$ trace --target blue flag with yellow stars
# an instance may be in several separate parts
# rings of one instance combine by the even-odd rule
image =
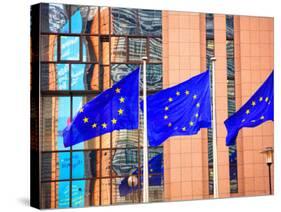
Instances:
[[[150,159],[148,163],[149,173],[149,186],[161,186],[162,184],[163,176],[164,172],[163,165],[163,153],[160,153]],[[119,190],[120,196],[125,196],[133,191],[135,191],[142,187],[142,183],[143,178],[144,177],[140,176],[140,180],[136,185],[129,186],[128,181],[128,177],[124,178],[121,182],[119,186]],[[138,177],[138,173],[139,169],[137,168],[131,175]],[[140,171],[142,174],[142,167]],[[140,186],[139,184],[140,182],[141,182]]]
[[[235,113],[231,116],[224,122],[227,130],[226,144],[227,146],[235,144],[236,138],[241,128],[246,127],[252,128],[257,126],[268,120],[274,120],[274,112],[273,108],[274,102],[274,97],[273,84],[274,76],[273,71],[265,82],[261,86],[247,102]]]
[[[64,142],[64,146],[68,147],[73,145],[115,130],[126,129],[138,129],[138,114],[139,106],[138,108],[139,96],[139,67],[137,69],[115,84],[109,89],[101,93],[95,98],[84,105],[73,119],[72,123],[64,129],[63,134]]]
[[[210,85],[210,75],[208,70],[198,75],[193,77],[188,80],[173,87],[168,88],[153,95],[147,96],[147,114],[148,138],[150,146],[157,146],[164,142],[168,138],[172,136],[187,135],[193,135],[198,133],[201,128],[211,128],[211,108]]]

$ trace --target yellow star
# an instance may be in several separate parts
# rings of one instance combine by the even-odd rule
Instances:
[[[183,126],[182,131],[186,131],[186,127],[184,127]]]
[[[120,88],[116,88],[115,91],[116,93],[120,93],[121,91],[121,89]]]
[[[177,90],[176,95],[179,96],[180,94],[179,90],[178,92]]]
[[[118,110],[119,115],[122,115],[123,114],[123,110],[121,109]]]
[[[164,119],[168,119],[168,116],[166,115],[165,114]]]
[[[125,99],[126,98],[122,97],[119,99],[120,103],[124,103]]]
[[[263,101],[263,97],[260,97],[259,100],[260,102]]]
[[[172,125],[171,121],[169,124],[168,122],[168,126],[171,127]]]
[[[88,118],[86,117],[83,119],[84,123],[87,123],[88,122]]]
[[[243,122],[241,123],[245,122],[245,120],[244,118],[241,122]]]
[[[82,108],[78,111],[81,113],[85,110]]]
[[[253,106],[257,105],[256,104],[255,100],[254,102],[253,100],[251,104],[253,105],[251,106]]]
[[[262,120],[266,117],[263,116],[261,116],[260,119]]]
[[[268,102],[269,98],[267,97],[266,96],[265,102]]]
[[[246,111],[246,114],[250,114],[250,110],[248,108]]]
[[[112,121],[112,124],[116,124],[117,122],[118,121],[114,118],[110,121]]]
[[[92,128],[96,128],[97,126],[97,124],[95,122],[93,125],[92,123]]]
[[[197,97],[197,95],[193,95],[193,99],[196,99]]]
[[[196,112],[195,117],[198,118],[199,114],[197,113]]]
[[[189,93],[189,90],[186,90],[185,93],[187,95],[189,95],[190,91]]]
[[[165,108],[165,111],[168,111],[169,109],[169,107],[167,105]]]
[[[198,109],[200,107],[200,103],[197,103],[196,106]]]
[[[189,124],[191,126],[193,126],[194,124],[191,120]]]
[[[174,99],[170,97],[168,100],[170,101],[168,102],[172,102],[173,100]]]
[[[251,120],[252,123],[256,122],[254,121],[256,120]]]
[[[107,128],[107,124],[105,123],[103,123],[102,126],[104,129]]]

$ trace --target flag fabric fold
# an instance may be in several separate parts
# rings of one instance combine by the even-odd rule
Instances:
[[[113,87],[103,92],[83,106],[78,112],[69,126],[66,127],[63,132],[64,146],[68,147],[79,143],[115,130],[126,129],[138,129],[139,91],[139,67],[131,73],[112,86]]]
[[[252,128],[257,126],[269,120],[274,120],[274,92],[273,88],[274,78],[274,71],[270,75],[266,80],[245,104],[235,113],[227,119],[224,123],[226,127],[227,131],[226,144],[227,146],[234,145],[238,134],[240,129],[245,127]]]
[[[163,153],[160,153],[150,159],[148,163],[149,173],[150,177],[149,178],[149,186],[161,186],[163,178],[164,171],[163,166]],[[130,193],[137,190],[139,187],[139,185],[137,184],[133,186],[129,186],[128,182],[128,178],[130,177],[125,177],[121,182],[119,186],[119,190],[120,196],[125,196]],[[130,175],[138,176],[138,172],[139,170],[137,167],[136,170]],[[140,188],[142,188],[142,182],[143,178],[144,177],[140,176],[140,181],[141,183]],[[142,167],[140,171],[142,174]]]
[[[188,135],[193,135],[198,133],[201,128],[211,128],[211,107],[210,84],[210,74],[208,70],[196,76],[195,76],[184,82],[172,87],[165,89],[147,97],[147,114],[148,138],[150,146],[158,146],[171,136]],[[141,103],[141,108],[144,106]]]

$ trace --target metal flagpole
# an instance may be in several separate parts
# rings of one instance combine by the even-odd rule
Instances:
[[[148,190],[149,186],[148,175],[148,150],[147,131],[147,110],[146,87],[146,65],[147,57],[144,57],[142,58],[143,62],[143,202],[146,203],[149,201],[149,194]]]
[[[216,104],[215,97],[216,99],[215,80],[215,64],[216,58],[214,57],[211,58],[212,66],[212,127],[213,133],[212,131],[213,138],[212,136],[213,148],[213,188],[214,198],[218,198],[219,196],[218,174],[218,170],[217,151],[217,140],[216,121]]]

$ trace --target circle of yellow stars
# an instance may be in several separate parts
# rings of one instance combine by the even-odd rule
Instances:
[[[120,96],[119,101],[120,105],[122,105],[126,102],[126,98],[122,96]],[[86,116],[84,116],[84,118],[82,120],[84,124],[89,124],[91,120]],[[121,108],[123,107],[120,107],[117,112],[118,112],[118,116],[122,116],[124,113],[124,109]],[[98,123],[96,122],[92,122],[91,125],[92,128],[95,129],[99,127]],[[99,126],[103,129],[107,129],[108,125],[108,124],[104,122]],[[112,125],[116,125],[118,122],[117,118],[112,118],[111,121]],[[116,88],[114,91],[116,95],[121,94],[121,88]],[[84,111],[84,107],[80,108],[79,113],[83,113]]]
[[[175,98],[180,96],[182,95],[189,96],[190,94],[190,92],[187,88],[183,93],[183,95],[180,91],[176,91],[175,95],[176,97],[171,96],[168,98],[168,102],[171,103],[173,102]],[[167,125],[168,127],[172,127],[173,125],[171,121],[170,122],[169,119],[169,117],[167,113],[169,110],[170,109],[169,106],[165,106],[164,109],[165,112],[163,118],[165,120],[169,121],[168,123]],[[193,127],[195,124],[195,122],[193,121],[189,121],[188,123],[188,127]],[[181,129],[181,131],[186,132],[188,128],[185,126],[184,125]],[[194,100],[195,100],[199,97],[195,94],[190,97]],[[198,111],[196,114],[195,112],[195,118],[198,119],[199,115]],[[200,104],[199,102],[195,105],[198,109],[200,108]],[[178,129],[178,127],[175,127],[175,129]]]
[[[257,105],[263,102],[268,103],[266,104],[271,104],[271,102],[269,98],[270,97],[265,97],[261,96],[257,99],[259,100],[253,101],[255,100],[251,101],[251,104],[252,108],[247,108],[245,112],[246,115],[250,115],[253,110],[255,110],[255,107],[257,107]],[[252,123],[254,123],[259,120],[264,120],[266,116],[262,115],[257,119],[248,120]],[[241,121],[241,123],[243,123],[247,121],[247,118],[243,118]]]

